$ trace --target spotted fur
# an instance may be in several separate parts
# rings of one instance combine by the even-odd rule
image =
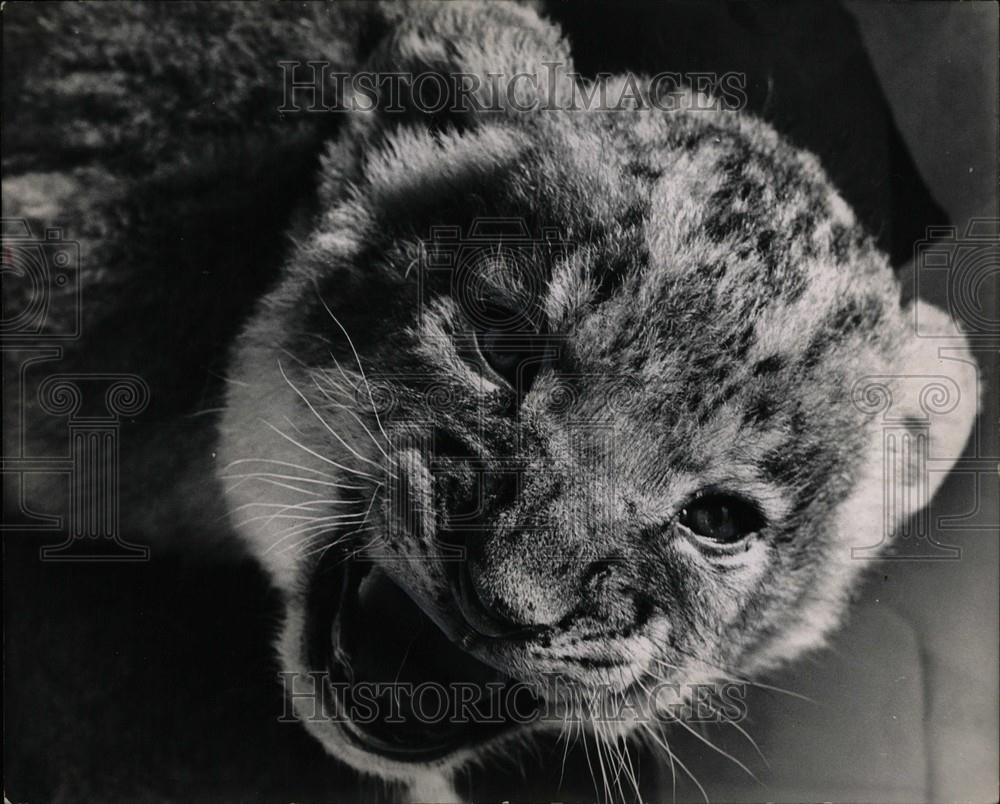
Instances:
[[[477,656],[514,678],[532,680],[556,671],[582,688],[601,683],[638,695],[631,683],[667,661],[680,681],[712,678],[724,667],[755,674],[817,646],[838,622],[862,564],[850,550],[879,540],[882,499],[883,417],[856,399],[865,378],[936,375],[952,380],[959,400],[946,416],[928,412],[892,378],[886,381],[902,413],[930,423],[934,451],[956,457],[976,413],[975,373],[965,362],[941,359],[935,341],[917,339],[889,266],[814,158],[783,141],[766,123],[741,113],[689,109],[666,113],[639,107],[615,112],[558,110],[572,87],[562,78],[533,89],[551,110],[445,115],[357,112],[327,152],[321,179],[323,206],[274,289],[259,307],[235,352],[219,462],[282,460],[353,486],[330,511],[365,512],[291,551],[281,517],[244,518],[241,511],[300,502],[289,490],[252,480],[233,484],[229,500],[244,539],[286,594],[287,619],[280,642],[286,670],[311,670],[305,636],[307,601],[323,547],[352,545],[381,567],[448,635],[461,642],[465,627],[446,581],[446,523],[470,509],[477,487],[476,461],[485,467],[478,521],[486,535],[472,558],[481,593],[513,619],[540,627],[538,638],[476,646]],[[559,33],[529,10],[512,6],[418,5],[395,19],[371,62],[380,69],[542,74],[542,62],[571,62]],[[456,290],[456,273],[432,269],[451,246],[435,227],[451,226],[465,244],[485,218],[522,221],[531,242],[518,260],[471,269],[484,295],[520,312],[551,348],[523,394],[503,384],[475,352],[476,299]],[[676,515],[687,499],[705,489],[726,489],[755,501],[768,524],[739,554],[720,556],[697,548],[681,531]],[[346,742],[336,725],[310,723],[330,751],[364,770],[409,780],[419,771],[368,756]],[[920,306],[944,337],[956,334],[944,314]],[[440,761],[448,769],[474,757],[470,750]],[[401,488],[402,509],[386,490]]]

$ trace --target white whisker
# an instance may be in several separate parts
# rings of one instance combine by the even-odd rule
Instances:
[[[707,746],[735,764],[755,781],[759,784],[763,784],[751,770],[742,762],[700,734],[681,718],[666,713],[672,722],[681,726]]]
[[[317,388],[328,400],[332,406],[342,409],[346,412],[361,426],[372,441],[386,459],[390,459],[388,455],[363,421],[351,408],[344,404],[333,400],[314,378],[313,381]]]
[[[297,476],[272,473],[245,473],[234,475],[223,475],[219,478],[224,480],[235,479],[241,480],[255,478],[263,479],[270,478],[289,480],[302,483],[310,483],[324,486],[349,490],[364,490],[369,487],[365,486],[344,484]]]
[[[378,480],[375,476],[357,469],[350,468],[324,456],[323,456],[292,438],[265,420],[261,419],[262,423],[267,426],[280,436],[284,438],[301,449],[319,459],[343,471],[374,480]]]
[[[243,458],[232,461],[223,468],[223,471],[227,471],[237,465],[247,463],[268,463],[314,473],[332,480],[337,478],[316,468],[301,465],[279,460],[263,458]]]
[[[788,695],[817,705],[816,700],[797,692],[734,675],[733,672],[722,666],[697,657],[691,657],[717,672],[725,674],[725,679],[737,683],[746,684],[760,688]],[[663,666],[676,671],[681,671],[685,669],[654,657],[653,661]]]
[[[347,340],[358,366],[361,377],[366,387],[373,413],[379,428],[388,443],[390,440],[383,427],[379,418],[371,390],[365,375],[364,370],[357,352],[350,335],[340,322],[326,303],[321,294],[318,284],[316,284],[316,290],[318,298],[331,319],[335,322],[342,332]]]
[[[654,741],[667,752],[670,758],[672,768],[675,763],[683,770],[698,788],[706,804],[709,804],[709,799],[705,790],[699,781],[679,758],[671,750],[668,744],[663,736],[656,733],[649,724],[642,724]],[[676,800],[676,785],[674,791],[674,797]]]
[[[310,400],[306,396],[288,377],[279,359],[277,364],[282,377],[289,386],[300,398],[306,405],[316,418],[330,434],[334,436],[340,444],[359,460],[372,466],[381,471],[383,467],[359,453],[344,440],[317,411]]]

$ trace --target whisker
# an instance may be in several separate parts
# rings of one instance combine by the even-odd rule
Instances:
[[[564,719],[557,742],[557,748],[560,741],[564,741],[564,747],[561,764],[559,779],[557,787],[557,792],[561,790],[565,775],[566,764],[570,746],[570,724],[568,720]]]
[[[596,777],[591,760],[587,740],[587,736],[586,731],[583,725],[582,717],[581,717],[579,734],[582,735],[584,751],[593,785],[596,791],[598,790]]]
[[[369,501],[368,505],[358,521],[350,522],[352,524],[364,525],[368,520],[375,502],[378,497],[378,488],[376,488]],[[361,532],[368,529],[361,528],[346,535],[352,535]],[[342,527],[344,523],[343,521],[336,526],[338,527]],[[357,514],[351,514],[355,517],[360,516]],[[337,541],[342,541],[346,536]],[[324,519],[324,521],[329,521],[329,519]],[[307,531],[312,528],[306,528]],[[314,536],[310,536],[310,538],[314,538]],[[382,483],[378,485],[381,487]],[[359,551],[355,551],[356,554]]]
[[[349,386],[353,385],[337,359],[331,352],[330,355],[335,365],[341,376],[348,385]]]
[[[351,338],[347,331],[333,313],[323,298],[317,282],[315,286],[317,294],[322,305],[330,317],[337,325],[344,335],[351,349],[359,369],[362,380],[366,387],[374,416],[381,432],[388,442],[389,438],[381,424],[369,385],[362,365],[356,349]]]
[[[272,485],[312,496],[318,496],[322,493],[314,490],[304,489],[281,481],[273,478],[261,476],[258,479],[262,482]],[[228,487],[228,491],[232,491],[250,478],[245,478]]]
[[[272,508],[278,508],[283,511],[285,510],[306,509],[312,506],[339,505],[360,505],[364,500],[310,500],[293,504],[253,501],[242,504],[232,509],[234,513],[251,507]]]
[[[247,463],[268,463],[314,473],[332,480],[337,478],[313,467],[309,467],[280,460],[264,458],[241,458],[233,461],[226,465],[222,471],[227,471],[237,465]]]
[[[663,736],[656,733],[649,724],[642,724],[648,731],[650,735],[669,755],[672,767],[675,762],[688,776],[698,788],[706,804],[709,804],[709,799],[704,788],[697,778],[687,767],[671,750],[668,744]],[[674,797],[676,800],[676,784],[674,790]]]
[[[192,412],[184,418],[196,418],[201,416],[225,412],[228,409],[225,407],[217,407],[213,408],[207,408]]]
[[[763,784],[751,770],[742,762],[700,734],[681,718],[665,713],[670,718],[671,722],[676,723],[693,735],[707,746],[735,764],[748,775],[757,783],[763,785]]]
[[[313,372],[313,381],[329,401],[352,406],[358,402],[357,389],[360,384],[359,380],[349,378],[343,370],[332,352],[328,352],[329,356],[344,379],[344,382],[339,381],[330,369],[322,369]]]
[[[375,529],[375,526],[369,526],[348,532],[338,539],[317,549],[312,550],[303,554],[302,558],[310,557],[317,555],[322,555],[329,550],[347,540],[348,537],[361,533],[367,532]],[[359,551],[355,551],[355,555]]]
[[[343,471],[374,480],[378,480],[375,476],[357,469],[351,468],[338,463],[316,452],[297,441],[265,420],[261,419],[262,423],[267,426],[280,436],[284,438],[301,449],[319,459]]]
[[[367,486],[353,485],[344,484],[297,476],[272,473],[245,473],[234,475],[223,475],[219,478],[225,480],[234,479],[269,478],[284,479],[304,483],[308,483],[349,490],[364,490],[368,488]]]
[[[266,520],[270,523],[277,519],[290,520],[313,523],[323,521],[346,521],[361,515],[357,513],[348,513],[321,517],[277,512],[273,514],[255,516],[241,522],[240,525],[244,526],[256,521]],[[277,534],[283,538],[288,529]],[[297,527],[293,525],[289,528]]]
[[[818,705],[817,701],[802,694],[794,691],[734,675],[734,671],[683,651],[675,647],[680,652],[716,671],[725,673],[727,680],[737,683],[748,684],[759,688],[781,693]],[[680,671],[685,669],[654,657],[653,661],[669,669]]]
[[[313,381],[317,388],[328,400],[331,405],[342,409],[350,415],[364,430],[371,440],[388,461],[389,456],[385,451],[363,421],[350,407],[331,398],[326,390],[321,387],[314,377]]]
[[[632,787],[636,793],[637,799],[641,801],[641,792],[639,783],[638,774],[632,762],[631,756],[629,752],[628,735],[621,735],[622,747],[622,751],[624,758],[628,764],[628,777]],[[626,692],[622,692],[623,699],[627,700],[630,695],[627,691],[629,686],[626,679],[623,671],[619,668],[619,676],[622,682],[622,687]],[[635,673],[630,673],[633,677]]]
[[[722,721],[732,726],[744,736],[750,743],[759,757],[768,769],[771,767],[769,762],[759,747],[757,743],[745,729],[744,729],[734,720],[724,718]]]
[[[297,537],[303,537],[293,544],[284,546],[280,552],[291,550],[307,541],[311,541],[346,525],[362,524],[360,520],[356,519],[357,514],[336,516],[320,518],[314,518],[307,524],[293,527],[287,530],[267,548],[266,552],[270,552],[290,539]]]
[[[601,740],[600,733],[595,721],[592,716],[592,724],[594,727],[595,749],[598,759],[598,765],[601,772],[606,800],[610,801],[611,797],[610,787],[604,763],[604,756],[601,750]]]
[[[290,380],[285,372],[280,360],[277,364],[282,377],[289,386],[300,398],[306,405],[316,418],[325,428],[343,446],[353,455],[361,461],[370,465],[381,471],[384,467],[361,455],[342,438],[319,413],[315,408],[312,403],[300,389]]]

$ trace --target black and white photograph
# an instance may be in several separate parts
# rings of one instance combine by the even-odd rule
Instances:
[[[996,802],[1000,796],[1000,6],[994,2],[846,0],[312,0],[3,0],[2,159],[3,789],[5,803],[710,804],[732,802]]]

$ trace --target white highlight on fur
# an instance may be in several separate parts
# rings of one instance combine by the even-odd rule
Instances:
[[[430,769],[420,773],[408,786],[407,800],[415,803],[432,802],[436,804],[450,804],[461,801],[450,779],[450,775],[438,769]]]

